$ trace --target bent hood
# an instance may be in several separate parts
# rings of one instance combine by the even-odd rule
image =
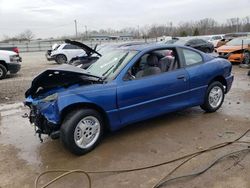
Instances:
[[[217,49],[217,52],[227,52],[228,53],[240,50],[242,49],[242,48],[241,44],[240,46],[229,46],[225,45],[220,47]],[[248,46],[247,45],[243,45],[243,49],[246,49]]]
[[[96,54],[100,56],[103,56],[99,53],[94,49],[93,49],[86,45],[80,42],[76,41],[72,41],[68,39],[67,40],[66,38],[65,43],[71,44],[77,46],[81,48],[85,51],[88,56],[91,56],[92,54]]]
[[[37,76],[37,78],[36,76],[32,82],[31,87],[25,92],[25,96],[26,98],[29,96],[35,97],[40,95],[40,94],[50,90],[53,88],[62,87],[68,87],[74,84],[89,84],[89,83],[94,81],[93,79],[91,80],[86,71],[80,68],[65,64],[55,68],[48,69]],[[93,78],[97,78],[99,77],[91,76]]]

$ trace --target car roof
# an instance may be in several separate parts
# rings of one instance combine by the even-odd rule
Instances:
[[[165,44],[149,43],[148,44],[132,45],[130,46],[120,47],[120,49],[124,49],[138,51],[143,51],[152,50],[156,49],[169,47],[170,48],[179,47],[179,45]],[[183,47],[182,45],[181,47]]]
[[[200,51],[190,47],[181,45],[171,44],[160,44],[154,43],[150,43],[148,44],[138,45],[123,47],[118,48],[121,49],[135,51],[141,51],[139,52],[155,50],[166,48],[182,48],[194,51],[200,54],[204,59],[204,61],[210,60],[212,56],[208,54],[206,54]]]

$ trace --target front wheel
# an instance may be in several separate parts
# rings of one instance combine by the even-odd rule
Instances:
[[[5,78],[7,73],[7,70],[5,66],[1,64],[0,65],[0,80]]]
[[[225,93],[223,85],[220,82],[216,81],[212,83],[211,83],[208,88],[206,93],[205,98],[204,104],[201,105],[201,108],[207,112],[209,112],[209,113],[217,111],[221,106],[223,104]]]
[[[62,125],[61,128],[60,132],[61,132],[60,136],[61,140],[66,147],[68,149],[73,153],[77,155],[82,155],[90,151],[96,147],[96,146],[100,141],[103,135],[103,120],[101,116],[97,111],[90,109],[79,109],[70,113],[66,116],[65,120]]]
[[[209,48],[205,48],[203,51],[205,52],[203,53],[211,53],[213,51]]]

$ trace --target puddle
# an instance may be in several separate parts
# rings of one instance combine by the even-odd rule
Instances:
[[[24,118],[22,118],[22,116],[25,112],[26,111],[22,103],[16,103],[18,104],[5,105],[1,105],[0,108],[0,127],[1,133],[0,140],[0,144],[5,145],[9,145],[13,146],[17,149],[19,158],[25,160],[28,164],[35,165],[39,165],[41,164],[41,160],[38,151],[41,144],[38,139],[34,134],[34,130],[32,126],[30,125],[28,120]]]
[[[0,104],[0,112],[7,111],[7,110],[11,110],[19,108],[22,108],[24,106],[23,103],[16,103],[12,104]]]

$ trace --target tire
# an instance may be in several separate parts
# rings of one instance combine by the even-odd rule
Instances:
[[[59,54],[61,55],[57,55],[55,61],[59,64],[63,64],[67,62],[67,57],[65,55]]]
[[[67,115],[61,127],[60,132],[60,138],[65,147],[71,151],[73,153],[77,155],[82,155],[89,152],[95,148],[101,140],[103,136],[104,128],[104,123],[103,119],[100,114],[96,111],[91,109],[77,109],[79,110],[75,110]],[[93,124],[94,122],[95,126]],[[85,121],[84,123],[82,122]]]
[[[204,53],[211,53],[212,50],[209,48],[205,48],[204,51]]]
[[[1,64],[0,65],[0,80],[5,78],[7,74],[8,71],[7,70],[5,66]]]
[[[221,82],[215,81],[216,82],[212,82],[208,87],[205,97],[204,104],[203,103],[200,107],[205,111],[209,113],[215,112],[216,111],[220,108],[223,103],[225,95],[224,87],[223,86]]]

